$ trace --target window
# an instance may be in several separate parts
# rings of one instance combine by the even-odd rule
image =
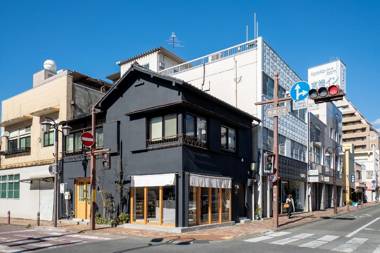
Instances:
[[[318,164],[321,164],[321,148],[319,146],[315,146],[314,149],[314,162]]]
[[[186,113],[185,118],[185,135],[189,137],[195,137],[200,143],[205,144],[207,143],[207,121],[205,118],[198,116],[194,116]]]
[[[44,133],[43,138],[43,146],[45,147],[54,145],[54,130]]]
[[[6,175],[0,176],[0,198],[18,199],[20,196],[20,178],[19,174],[14,174],[16,175]]]
[[[96,129],[96,148],[100,148],[103,147],[104,143],[103,142],[103,128],[101,127],[97,128]]]
[[[194,116],[187,114],[186,113],[185,120],[185,135],[188,136],[195,136],[195,121]]]
[[[65,152],[68,153],[77,153],[82,151],[82,145],[81,136],[81,132],[75,132],[77,133],[72,133],[66,136],[65,139]]]
[[[164,137],[167,138],[176,137],[177,133],[177,115],[175,114],[172,114],[164,116]]]
[[[30,131],[30,127],[26,127],[26,128],[17,129],[17,130],[10,132],[9,136],[8,145],[8,154],[12,154],[28,152],[30,151],[31,143],[30,145],[31,140]]]
[[[232,128],[224,126],[221,126],[221,148],[230,151],[235,152],[236,150],[236,130]]]
[[[204,144],[207,143],[207,121],[206,119],[201,117],[197,117],[197,138],[200,142]]]
[[[177,114],[167,114],[169,115],[154,117],[150,119],[149,128],[149,132],[150,140],[153,141],[158,141],[164,139],[169,139],[177,136]]]

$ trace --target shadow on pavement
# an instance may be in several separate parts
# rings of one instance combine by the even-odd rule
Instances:
[[[163,238],[165,237],[155,238],[151,239],[150,243],[149,243],[146,245],[128,249],[116,251],[112,252],[115,253],[122,253],[127,252],[144,249],[148,248],[161,246],[166,245],[176,245],[178,246],[189,245],[196,241],[195,240],[194,238],[182,238],[178,236],[173,238],[174,237]]]

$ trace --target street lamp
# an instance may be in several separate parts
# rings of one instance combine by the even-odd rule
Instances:
[[[57,122],[53,119],[48,117],[45,117],[45,121],[41,122],[43,132],[46,133],[50,131],[50,129],[54,129],[54,136],[55,134],[54,143],[55,150],[54,155],[55,161],[54,182],[54,198],[53,213],[53,217],[54,227],[57,227],[58,213],[58,204],[59,200],[58,189],[59,174],[58,147],[58,133],[61,132],[63,136],[67,136],[69,133],[71,129],[71,127],[67,125],[62,125],[66,123],[64,122]],[[59,126],[61,126],[61,130],[60,131]]]

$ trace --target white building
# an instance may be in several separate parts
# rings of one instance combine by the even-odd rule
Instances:
[[[260,36],[259,38],[212,53],[161,71],[160,73],[170,75],[190,83],[202,90],[211,94],[263,120],[262,127],[256,128],[258,136],[257,144],[258,148],[253,155],[257,163],[261,163],[260,172],[256,175],[251,204],[252,209],[265,216],[270,215],[271,209],[272,186],[263,172],[263,153],[272,150],[273,140],[273,122],[271,118],[265,116],[265,112],[270,106],[255,106],[255,103],[273,97],[273,76],[278,71],[280,75],[280,86],[279,95],[284,96],[293,84],[301,79],[287,64]],[[283,203],[287,193],[292,193],[295,198],[297,210],[305,210],[305,198],[307,159],[307,136],[306,109],[293,111],[286,116],[280,117],[279,132],[280,153],[281,197]]]

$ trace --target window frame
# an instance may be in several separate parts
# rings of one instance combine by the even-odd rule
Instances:
[[[220,127],[220,146],[222,150],[227,151],[232,153],[236,153],[238,150],[238,131],[236,128],[225,125],[222,124]],[[230,128],[232,130],[234,130],[235,134],[235,142],[234,149],[231,149],[230,146],[230,140],[229,136],[230,132]],[[226,146],[222,145],[222,129],[225,128],[226,130]]]
[[[43,147],[47,147],[54,146],[54,141],[55,137],[54,134],[54,130],[49,130],[51,131],[45,132],[43,134]],[[47,136],[47,142],[45,141],[46,139]],[[50,138],[52,137],[52,139]],[[52,133],[52,136],[51,135]]]
[[[12,174],[8,175],[1,175],[0,178],[0,199],[20,199],[20,174]],[[9,186],[12,185],[12,187]]]
[[[178,119],[179,113],[173,112],[174,113],[169,113],[161,114],[149,117],[147,120],[148,124],[147,125],[147,132],[148,140],[151,142],[158,142],[175,138],[179,137],[178,136]],[[171,116],[169,115],[175,115],[176,125],[176,134],[173,136],[165,136],[165,120],[167,116]],[[152,119],[156,119],[154,118],[160,118],[161,120],[161,136],[160,138],[152,139]]]
[[[209,126],[208,125],[208,121],[207,117],[206,117],[199,115],[194,114],[189,112],[186,112],[182,115],[184,115],[183,119],[183,127],[184,125],[183,134],[184,136],[189,138],[193,138],[200,142],[203,145],[207,145],[208,143],[208,130]],[[205,125],[206,135],[205,140],[203,143],[201,136],[198,135],[198,124],[200,120],[204,120],[206,124]],[[187,127],[186,120],[187,117],[192,117],[193,119],[193,135],[188,135],[187,131]]]

